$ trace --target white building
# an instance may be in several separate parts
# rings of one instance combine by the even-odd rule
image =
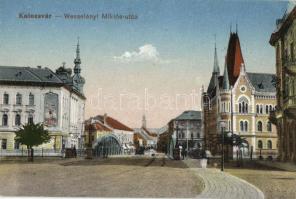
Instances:
[[[80,76],[80,66],[81,62],[80,57],[79,43],[77,43],[76,57],[74,61],[74,76],[71,75],[73,69],[65,68],[65,64],[57,69],[55,74],[52,70],[38,66],[37,68],[23,67],[0,66],[0,135],[1,149],[6,150],[18,149],[21,146],[13,140],[15,136],[14,132],[24,125],[30,122],[39,123],[43,123],[48,130],[52,138],[50,142],[39,147],[50,149],[61,149],[75,146],[80,149],[82,142],[81,136],[83,131],[83,126],[85,106],[85,97],[83,93],[83,86],[85,82],[84,78]]]

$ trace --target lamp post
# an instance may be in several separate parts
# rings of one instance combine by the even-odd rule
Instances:
[[[221,170],[223,173],[224,169],[224,129],[226,125],[227,124],[223,121],[221,121],[220,124],[221,130],[222,142],[222,146],[221,161]]]

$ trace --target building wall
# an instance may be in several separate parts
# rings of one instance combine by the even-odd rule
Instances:
[[[296,55],[296,51],[295,47],[296,43],[296,23],[294,19],[291,25],[285,30],[281,34],[278,40],[274,43],[276,60],[277,84],[277,94],[278,98],[277,105],[277,109],[275,115],[278,133],[280,140],[279,142],[280,150],[279,149],[280,160],[285,161],[292,161],[296,162],[296,96]],[[290,74],[286,72],[285,68],[294,73],[295,74]]]
[[[14,132],[20,128],[20,126],[15,125],[15,115],[18,114],[21,116],[21,125],[27,124],[29,115],[32,115],[34,123],[43,123],[45,116],[45,94],[51,92],[58,95],[58,107],[57,114],[58,122],[56,126],[46,127],[52,136],[52,142],[39,146],[52,149],[54,148],[58,149],[62,148],[64,143],[64,147],[70,147],[74,145],[78,148],[78,143],[81,137],[83,130],[84,112],[85,100],[73,93],[63,87],[50,87],[28,86],[23,86],[1,85],[0,88],[0,140],[7,139],[7,149],[14,149]],[[4,114],[8,114],[8,125],[3,127],[2,118]],[[18,92],[22,97],[22,105],[16,105],[16,96]],[[4,104],[4,93],[9,94],[9,105]],[[29,105],[29,96],[31,92],[34,96],[34,105]],[[76,98],[76,102],[72,102],[72,98]]]
[[[232,90],[218,90],[218,99],[214,98],[211,99],[211,108],[207,110],[207,107],[204,107],[204,114],[205,122],[204,122],[206,137],[206,149],[210,150],[213,155],[220,153],[221,149],[219,146],[217,138],[221,132],[220,122],[222,121],[226,123],[225,130],[231,132],[231,95],[232,97],[233,123],[233,133],[238,135],[247,140],[250,146],[248,150],[246,150],[245,156],[251,155],[250,154],[251,149],[253,149],[253,158],[260,154],[264,157],[270,156],[276,157],[278,144],[277,131],[275,125],[271,125],[272,131],[267,131],[267,123],[269,120],[269,110],[265,112],[265,105],[272,106],[272,110],[274,110],[276,103],[276,93],[267,92],[263,93],[257,93],[252,85],[248,80],[243,72],[239,77]],[[239,112],[239,104],[242,97],[247,99],[248,103],[248,112],[246,113]],[[257,113],[256,104],[263,106],[263,114]],[[240,123],[246,121],[248,125],[247,130],[240,128]],[[258,121],[262,122],[263,131],[258,131],[257,127]],[[261,151],[258,147],[258,141],[261,140],[263,145]],[[272,148],[268,149],[267,145],[268,140],[272,142]]]

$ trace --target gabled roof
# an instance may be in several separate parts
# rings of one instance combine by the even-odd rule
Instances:
[[[196,111],[190,110],[192,111],[184,111],[182,114],[175,118],[175,120],[201,120],[201,111]]]
[[[107,116],[106,120],[106,124],[104,124],[104,115],[98,115],[92,118],[98,120],[99,120],[105,125],[114,129],[128,131],[132,131],[134,130],[129,127],[123,124],[115,119],[111,117]]]
[[[85,128],[85,130],[92,130],[94,129],[98,131],[109,131],[111,132],[112,130],[106,126],[99,122],[95,122],[92,124],[91,125],[92,125],[92,129],[90,129],[91,127],[90,128],[90,122],[88,123],[86,123]]]
[[[247,73],[247,75],[251,83],[255,89],[255,91],[260,92],[276,92],[275,82],[276,76],[275,74],[257,73]]]
[[[237,33],[231,33],[228,45],[227,53],[226,58],[226,62],[227,66],[230,85],[234,85],[240,73],[240,68],[242,63],[244,63],[244,61],[241,49],[239,38]]]

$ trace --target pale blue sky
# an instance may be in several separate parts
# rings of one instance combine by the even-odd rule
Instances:
[[[110,104],[103,107],[93,104],[98,88],[103,89],[105,95],[111,95],[117,99],[119,95],[125,92],[137,96],[142,103],[146,87],[156,97],[166,95],[174,99],[177,94],[188,94],[194,89],[199,90],[202,84],[207,85],[212,71],[213,59],[214,35],[216,33],[219,62],[222,71],[223,62],[228,41],[230,25],[234,31],[237,24],[247,70],[257,72],[274,72],[274,50],[268,43],[271,34],[275,28],[275,21],[284,14],[288,3],[284,1],[201,1],[196,0],[176,1],[160,0],[148,1],[138,0],[122,1],[66,0],[62,1],[6,0],[0,0],[0,65],[35,66],[40,65],[55,69],[65,60],[68,67],[73,67],[73,61],[75,53],[75,45],[79,35],[81,45],[82,75],[86,78],[85,93],[88,99],[86,117],[106,112],[133,127],[140,126],[141,116],[145,111],[148,122],[152,128],[162,126],[168,121],[186,109],[200,109],[199,103],[168,109],[159,104],[145,110],[141,103],[140,108],[131,107],[127,102],[123,102],[123,109],[111,108]],[[48,20],[26,20],[18,19],[18,14],[22,12],[27,13],[48,13],[53,15],[74,14],[99,14],[103,13],[134,14],[138,16],[137,20],[84,20],[66,20],[62,18],[55,18]],[[128,60],[114,59],[114,57],[120,57],[125,51],[137,53],[131,59],[140,59],[144,57],[138,57],[140,46],[144,46],[143,52],[148,54],[152,50],[157,53],[156,57],[147,57],[143,60]]]

